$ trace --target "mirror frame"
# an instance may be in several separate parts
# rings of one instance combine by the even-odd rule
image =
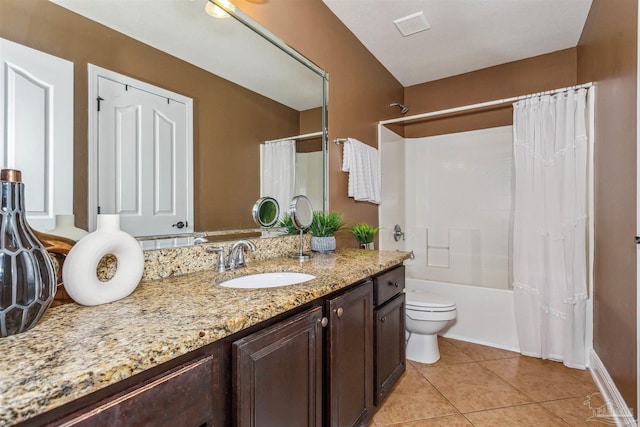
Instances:
[[[322,210],[327,212],[329,187],[328,176],[328,151],[327,147],[328,137],[328,120],[327,113],[329,76],[327,72],[307,58],[239,9],[224,3],[219,0],[207,0],[226,11],[229,15],[272,44],[322,78],[321,134],[322,156],[323,157],[322,172],[323,193],[322,202]],[[235,236],[247,233],[254,233],[263,229],[243,229],[239,230],[228,230],[194,231],[193,233],[185,234],[150,236],[140,236],[135,238],[141,241],[196,237],[205,237],[214,236],[218,238],[225,235]],[[178,246],[189,245],[193,243],[185,243]],[[194,239],[187,239],[191,242]]]

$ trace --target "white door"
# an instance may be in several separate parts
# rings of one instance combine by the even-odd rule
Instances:
[[[21,170],[25,189],[25,204],[29,225],[44,232],[55,227],[55,214],[73,214],[73,63],[39,51],[0,38],[0,167]]]
[[[193,231],[192,218],[192,185],[191,130],[187,104],[166,96],[151,92],[147,86],[143,89],[132,85],[128,80],[124,82],[97,76],[97,178],[96,213],[115,213],[121,215],[121,229],[135,236],[166,235]]]

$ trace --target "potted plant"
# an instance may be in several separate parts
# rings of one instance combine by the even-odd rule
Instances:
[[[330,212],[318,211],[313,212],[313,220],[309,229],[312,236],[311,241],[311,249],[316,252],[325,253],[334,251],[336,247],[335,233],[339,230],[344,227],[345,223],[343,220],[342,214],[334,211]]]
[[[375,228],[368,224],[363,222],[364,223],[358,223],[352,226],[350,230],[360,243],[360,247],[364,249],[374,249],[374,244],[373,239],[378,230],[378,227]]]
[[[299,235],[299,232],[294,225],[291,217],[289,213],[284,213],[279,220],[276,226],[283,229],[286,235]],[[304,229],[304,233],[308,232]]]

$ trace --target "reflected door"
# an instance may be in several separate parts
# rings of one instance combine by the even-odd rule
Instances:
[[[55,227],[55,214],[73,214],[73,63],[27,47],[0,38],[0,167],[22,170],[22,179],[25,184],[25,204],[29,225],[44,232]]]
[[[135,236],[172,234],[192,231],[193,227],[189,220],[190,187],[190,162],[187,152],[188,135],[186,105],[181,102],[103,77],[98,77],[98,213],[120,213],[122,229]]]

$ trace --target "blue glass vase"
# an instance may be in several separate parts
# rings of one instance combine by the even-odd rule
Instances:
[[[2,190],[2,196],[0,210],[0,336],[4,337],[24,332],[36,324],[54,299],[56,288],[56,277],[51,259],[41,242],[37,239],[26,221],[26,212],[24,208],[24,185],[21,181],[20,171],[4,169],[0,173],[0,183]]]

